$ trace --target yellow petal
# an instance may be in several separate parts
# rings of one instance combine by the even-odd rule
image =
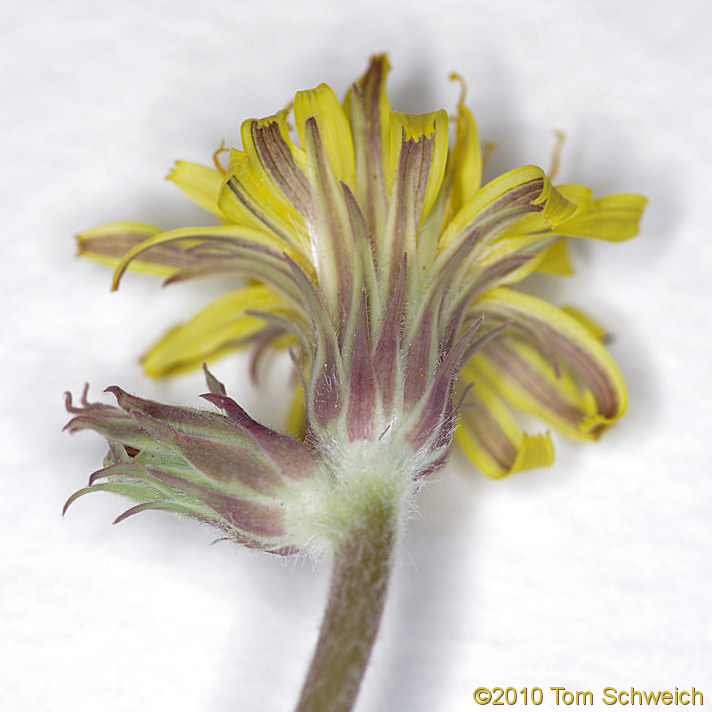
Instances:
[[[557,232],[568,236],[600,239],[608,241],[620,241],[631,238],[638,233],[640,219],[647,200],[641,195],[624,193],[611,195],[593,200],[589,190],[581,186],[558,186],[563,195],[571,196],[578,206],[577,211],[557,227]],[[583,199],[588,191],[588,200]]]
[[[245,151],[231,150],[228,168],[219,194],[218,205],[223,214],[238,225],[243,225],[271,233],[282,243],[302,252],[309,239],[303,217],[270,176],[270,172],[263,162],[255,143],[255,132],[266,126],[282,126],[286,116],[282,113],[262,120],[250,120],[243,122],[241,130]],[[282,133],[279,127],[278,135]]]
[[[569,201],[552,186],[542,169],[535,166],[525,166],[508,172],[489,182],[474,194],[455,216],[441,237],[440,243],[443,248],[464,232],[474,229],[475,225],[491,239],[498,236],[515,221],[522,219],[529,213],[538,213],[538,220],[541,230],[547,227],[554,227],[574,213],[577,207]],[[526,196],[526,201],[522,203],[522,195]]]
[[[305,128],[304,145],[308,163],[307,173],[311,189],[313,209],[309,220],[312,237],[312,256],[319,279],[319,288],[328,310],[342,322],[350,316],[360,289],[355,264],[354,246],[356,242],[353,230],[354,224],[350,219],[347,196],[351,191],[338,182],[330,165],[328,153],[315,119],[310,117]]]
[[[477,127],[471,112],[463,104],[459,104],[458,108],[456,141],[450,153],[450,160],[452,164],[452,182],[450,202],[450,214],[454,215],[474,194],[481,187],[482,173],[482,158]]]
[[[107,223],[88,230],[77,236],[77,254],[91,259],[95,261],[115,268],[121,261],[122,257],[133,248],[153,236],[162,232],[160,228],[152,225],[136,222],[123,221]],[[131,270],[160,276],[169,276],[177,271],[178,267],[175,263],[157,261],[148,259],[134,261],[130,266]]]
[[[577,184],[562,184],[556,186],[557,190],[569,200],[577,206],[577,212],[589,210],[593,202],[593,191],[589,187]]]
[[[263,230],[237,225],[225,225],[216,227],[202,228],[183,228],[154,234],[128,251],[120,261],[115,270],[111,289],[117,289],[122,275],[133,260],[138,256],[159,246],[176,243],[187,249],[212,240],[221,240],[229,243],[232,240],[243,243],[253,243],[269,247],[280,252],[285,252],[299,262],[299,256],[287,245],[279,242],[278,237],[272,235]]]
[[[320,84],[316,89],[298,92],[295,97],[294,108],[295,123],[302,147],[306,147],[306,121],[312,117],[316,122],[321,142],[335,178],[353,188],[355,181],[355,165],[353,141],[350,127],[345,113],[332,89],[325,84]]]
[[[301,224],[310,211],[308,187],[306,183],[306,157],[304,151],[294,145],[289,135],[287,120],[288,111],[284,110],[265,119],[244,121],[241,127],[241,135],[244,151],[254,172],[248,174],[253,183],[248,192],[256,198],[266,199],[272,207],[271,211],[286,211],[286,215],[277,215],[273,217],[285,225],[291,220]],[[238,179],[246,183],[248,175],[238,175]],[[255,171],[258,167],[262,172]]]
[[[265,327],[265,323],[261,318],[244,313],[249,310],[270,312],[285,308],[285,300],[277,293],[264,285],[253,285],[227,294],[215,300],[184,324],[176,327],[163,336],[142,359],[146,374],[153,377],[161,377],[197,368],[204,362],[236,348]]]
[[[606,328],[592,317],[575,306],[567,305],[560,307],[562,311],[575,319],[587,329],[597,340],[602,342],[605,338],[608,332]]]
[[[215,169],[197,163],[182,161],[177,161],[167,178],[175,183],[186,195],[203,208],[222,218],[222,213],[218,207],[218,197],[223,180],[223,175]]]
[[[574,273],[574,269],[569,256],[568,243],[565,238],[557,241],[549,247],[542,253],[541,258],[535,268],[541,272],[561,276],[566,276]]]
[[[230,221],[238,225],[242,225],[255,229],[266,230],[274,234],[281,240],[285,239],[281,232],[280,226],[274,223],[271,215],[273,211],[270,204],[263,205],[264,191],[261,184],[264,182],[262,170],[258,161],[250,159],[246,152],[236,149],[230,149],[228,167],[220,191],[218,199],[219,209]]]
[[[553,447],[549,433],[532,436],[522,432],[499,396],[484,380],[478,379],[475,370],[466,367],[461,374],[460,383],[475,380],[473,388],[465,395],[460,411],[460,424],[455,433],[456,440],[467,455],[481,471],[493,478],[500,478],[522,470],[551,465],[553,461]]]
[[[497,240],[491,245],[484,245],[470,269],[475,279],[480,283],[478,290],[479,294],[494,287],[519,282],[539,268],[547,253],[547,245],[557,238],[545,233],[544,235],[509,237]]]
[[[627,406],[627,391],[621,374],[608,352],[586,326],[574,317],[542,300],[504,288],[496,288],[477,301],[477,307],[496,321],[508,323],[511,327],[506,333],[486,345],[471,361],[473,368],[485,376],[512,405],[542,418],[570,436],[586,439],[595,439],[611,424],[622,416]]]
[[[286,426],[286,430],[293,435],[296,439],[303,440],[306,434],[306,416],[305,401],[301,385],[298,382],[295,388],[287,418]]]
[[[444,178],[448,152],[448,115],[443,109],[435,112],[420,114],[411,114],[392,111],[390,119],[390,148],[391,164],[390,173],[386,180],[386,185],[391,189],[395,181],[399,168],[403,161],[402,152],[409,142],[422,143],[424,140],[432,144],[422,156],[423,165],[421,170],[426,174],[418,178],[418,183],[424,183],[424,193],[419,213],[420,223],[427,216],[433,205],[440,190]]]

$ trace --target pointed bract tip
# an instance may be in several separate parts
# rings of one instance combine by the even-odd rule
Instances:
[[[223,383],[218,380],[209,370],[206,362],[203,362],[202,367],[208,389],[213,394],[225,396],[227,395],[226,389]]]

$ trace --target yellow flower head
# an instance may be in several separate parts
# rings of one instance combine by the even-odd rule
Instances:
[[[561,309],[510,287],[534,271],[567,272],[566,239],[575,237],[620,241],[635,235],[645,199],[630,193],[594,199],[589,189],[578,185],[553,186],[540,167],[516,168],[481,186],[482,160],[476,125],[467,107],[459,103],[452,141],[446,111],[410,115],[391,110],[385,91],[387,57],[375,56],[341,103],[327,85],[295,94],[292,132],[287,111],[241,124],[242,149],[231,149],[227,169],[178,162],[169,177],[191,198],[218,217],[220,226],[163,231],[150,225],[124,222],[101,226],[80,236],[80,253],[117,265],[114,286],[128,267],[165,275],[168,282],[233,271],[253,280],[222,297],[161,339],[145,357],[146,372],[157,377],[183,371],[250,342],[259,354],[268,346],[290,346],[298,378],[308,441],[319,452],[335,442],[383,442],[413,450],[413,478],[421,477],[442,464],[454,436],[479,469],[494,478],[552,462],[550,434],[528,435],[517,424],[513,411],[522,409],[574,438],[595,439],[624,413],[626,406],[625,383],[595,329],[578,311]]]

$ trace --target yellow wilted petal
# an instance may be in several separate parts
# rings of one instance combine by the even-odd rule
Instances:
[[[244,313],[248,310],[271,312],[284,308],[286,302],[277,292],[263,285],[252,285],[227,294],[215,300],[185,323],[172,329],[155,344],[143,358],[143,364],[146,374],[153,377],[161,377],[197,368],[204,362],[235,348],[265,327],[265,322],[261,318]]]
[[[551,183],[548,178],[544,175],[544,183],[541,194],[537,199],[533,201],[533,205],[544,205],[541,215],[547,225],[553,228],[563,221],[570,217],[576,210],[576,205],[563,196]]]
[[[290,135],[288,117],[289,113],[288,109],[283,109],[275,114],[261,119],[245,120],[241,126],[241,139],[243,143],[243,149],[249,154],[256,153],[257,150],[252,129],[256,127],[262,128],[274,125],[277,129],[279,137],[284,144],[279,148],[288,150],[290,159],[294,161],[295,165],[302,171],[306,171],[306,158],[304,150],[294,144]]]
[[[294,104],[294,117],[302,148],[306,147],[306,120],[313,116],[317,125],[320,140],[335,178],[353,188],[355,181],[355,164],[353,142],[350,126],[344,111],[332,89],[325,84],[321,84],[313,90],[301,91],[296,94]]]
[[[483,380],[478,377],[474,369],[466,367],[461,376],[461,383],[475,378],[474,386],[466,395],[461,408],[460,426],[455,433],[456,440],[467,455],[481,471],[493,478],[500,478],[522,470],[551,465],[553,461],[553,447],[549,433],[532,436],[522,432],[496,392]]]
[[[252,205],[253,196],[243,190],[238,190],[240,181],[247,180],[248,184],[254,184],[256,178],[260,177],[259,167],[255,167],[250,161],[246,152],[234,148],[230,150],[228,166],[219,194],[218,202],[220,210],[228,219],[237,224],[245,225],[258,229],[272,229],[272,225],[268,225],[264,213],[263,205]],[[238,181],[238,185],[232,184]]]
[[[117,289],[122,275],[133,260],[139,255],[157,246],[176,242],[188,247],[199,245],[202,241],[208,241],[212,238],[227,240],[233,240],[255,243],[286,252],[292,259],[299,260],[297,254],[287,245],[280,242],[278,237],[272,235],[263,230],[239,225],[225,225],[216,227],[202,228],[184,228],[163,232],[153,235],[131,249],[121,259],[115,270],[112,283],[112,290]]]
[[[84,232],[77,236],[77,254],[95,261],[115,268],[121,261],[124,255],[137,245],[149,238],[162,232],[161,228],[140,222],[121,221],[103,224]],[[135,260],[129,267],[133,271],[161,276],[169,276],[177,270],[177,266],[146,260]]]
[[[518,449],[517,458],[509,474],[533,468],[550,466],[554,460],[554,450],[550,434],[547,430],[545,433],[541,434],[530,435],[526,433],[522,433],[522,441]]]
[[[477,354],[472,360],[473,368],[480,378],[490,383],[515,408],[540,418],[568,436],[578,439],[590,440],[596,438],[581,428],[596,413],[596,401],[588,397],[568,371],[564,369],[559,375],[549,362],[532,348],[518,344],[514,347],[509,342],[509,354],[500,348]],[[515,362],[516,369],[509,368]]]
[[[223,216],[218,206],[218,197],[223,180],[223,175],[215,169],[197,163],[182,161],[177,161],[174,167],[168,175],[167,179],[173,181],[186,195],[203,208],[222,218]]]
[[[598,438],[605,427],[622,416],[627,406],[627,392],[622,375],[608,352],[590,330],[574,317],[542,300],[504,288],[496,288],[476,302],[484,312],[511,325],[512,330],[484,347],[472,362],[512,404],[545,420],[569,435],[585,439]]]
[[[519,220],[528,214],[523,207],[516,213],[512,213],[511,205],[519,191],[524,191],[531,187],[536,187],[539,193],[530,201],[529,206],[542,206],[538,212],[540,228],[553,227],[573,214],[577,208],[553,187],[542,169],[535,166],[525,166],[510,171],[494,179],[477,191],[455,216],[441,237],[441,247],[445,247],[472,224],[483,222],[491,212],[495,223],[495,236],[499,234],[515,220]],[[531,208],[527,212],[535,212]]]

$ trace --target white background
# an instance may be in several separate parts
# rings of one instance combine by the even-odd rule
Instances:
[[[73,257],[73,234],[109,219],[136,219],[172,227],[204,222],[204,215],[163,178],[175,158],[207,162],[222,138],[237,143],[241,119],[269,114],[287,104],[294,92],[326,80],[340,96],[365,67],[368,54],[387,49],[394,69],[389,84],[393,107],[406,110],[454,109],[459,89],[446,76],[457,69],[468,81],[468,99],[484,138],[502,144],[489,165],[489,175],[527,162],[548,166],[555,127],[568,132],[559,181],[588,183],[600,194],[637,190],[650,198],[640,237],[623,244],[576,244],[577,275],[545,288],[555,303],[574,301],[609,326],[615,336],[611,349],[626,376],[632,397],[628,416],[601,443],[584,445],[557,440],[556,466],[496,482],[471,471],[459,453],[419,499],[421,517],[411,522],[386,614],[358,706],[359,712],[464,712],[476,709],[471,693],[477,686],[542,686],[548,710],[555,707],[550,685],[592,691],[601,710],[600,689],[701,689],[712,705],[712,532],[710,276],[711,96],[710,5],[703,1],[542,0],[301,2],[37,0],[3,5],[0,86],[1,325],[0,710],[17,712],[154,711],[197,712],[289,711],[294,704],[318,630],[328,571],[210,542],[213,534],[189,522],[149,513],[111,527],[124,502],[110,495],[88,496],[60,518],[61,503],[99,466],[105,447],[95,434],[63,435],[62,392],[90,381],[95,395],[111,383],[166,401],[189,403],[204,389],[197,374],[160,384],[143,377],[137,359],[151,340],[224,290],[225,284],[195,282],[161,291],[153,279],[130,275],[117,295],[109,293],[109,270]],[[285,383],[278,378],[261,391],[248,384],[240,356],[219,362],[215,371],[248,411],[273,422]]]

